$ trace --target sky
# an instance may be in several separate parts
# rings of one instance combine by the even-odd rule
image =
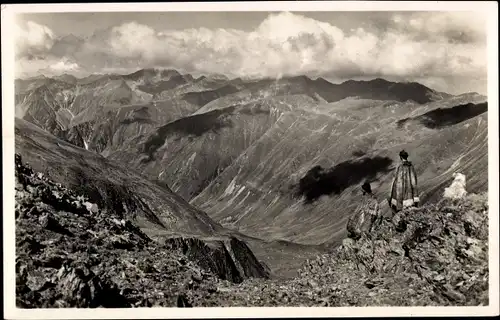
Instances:
[[[379,77],[394,81],[417,81],[437,90],[455,94],[474,91],[485,95],[487,86],[487,33],[485,17],[469,12],[319,12],[156,12],[46,13],[19,14],[15,31],[16,61],[15,68],[17,77],[26,77],[44,74],[48,76],[66,73],[83,76],[93,73],[128,73],[147,67],[172,68],[195,75],[215,73],[233,77],[277,77],[299,75],[325,78],[335,83],[351,79],[371,79]]]

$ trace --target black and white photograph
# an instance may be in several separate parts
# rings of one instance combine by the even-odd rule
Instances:
[[[289,315],[335,315],[337,308],[347,315],[356,315],[360,307],[376,307],[379,313],[390,315],[392,307],[433,307],[435,315],[461,306],[457,314],[498,315],[498,188],[498,133],[498,6],[496,2],[429,3],[404,4],[403,2],[301,2],[145,4],[7,5],[2,9],[3,163],[5,302],[12,315],[34,318],[38,309],[49,320],[65,309],[64,318],[98,317],[98,313],[79,313],[81,309],[122,312],[116,318],[142,318],[141,310],[199,312],[196,318],[231,311],[252,317],[258,309]]]

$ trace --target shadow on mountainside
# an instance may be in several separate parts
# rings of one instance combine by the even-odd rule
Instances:
[[[197,92],[188,92],[182,95],[182,99],[188,102],[199,106],[203,106],[212,101],[221,97],[235,93],[240,90],[234,86],[230,85],[225,85],[225,86],[212,90],[208,90]]]
[[[145,143],[142,151],[150,157],[142,162],[148,162],[154,159],[154,154],[165,142],[165,140],[169,134],[178,133],[185,135],[200,136],[209,131],[217,131],[225,127],[231,126],[230,121],[226,118],[234,111],[235,107],[230,107],[225,109],[212,111],[202,114],[194,115],[182,118],[167,124],[158,129],[155,135],[151,136]]]
[[[168,80],[163,80],[153,84],[145,85],[138,85],[138,89],[144,92],[151,94],[156,94],[160,93],[164,91],[173,89],[179,86],[188,82],[183,76],[174,76]]]
[[[469,103],[448,108],[443,109],[441,108],[436,109],[415,117],[402,119],[397,122],[399,128],[403,127],[407,122],[412,121],[420,122],[423,125],[428,128],[435,129],[439,129],[448,126],[454,125],[465,121],[475,117],[483,113],[487,112],[488,108],[487,102],[479,103],[480,104]]]
[[[373,158],[363,158],[360,160],[350,160],[340,163],[329,169],[325,169],[318,165],[309,170],[305,176],[300,179],[296,195],[300,197],[304,196],[306,205],[312,203],[322,196],[342,193],[348,187],[358,183],[365,179],[371,179],[381,172],[387,172],[393,161],[390,158],[377,156]]]
[[[243,115],[248,116],[252,116],[262,114],[268,114],[271,112],[261,104],[252,104],[234,105],[221,109],[217,109],[200,114],[196,114],[181,118],[162,126],[157,129],[155,134],[150,136],[144,144],[142,152],[149,156],[141,162],[145,163],[154,160],[154,154],[158,149],[162,147],[166,140],[170,135],[189,136],[199,137],[210,132],[216,133],[225,128],[232,128],[234,124],[233,118]]]

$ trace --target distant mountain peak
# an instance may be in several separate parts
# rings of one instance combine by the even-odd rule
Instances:
[[[355,80],[353,79],[347,80],[341,83],[342,84],[351,84],[362,83],[383,84],[387,84],[398,83],[396,82],[388,81],[388,80],[378,77],[373,79],[367,80]]]
[[[213,73],[208,75],[208,78],[215,80],[217,80],[228,81],[229,79],[230,78],[226,76],[226,75],[218,73]]]
[[[71,42],[69,43],[79,42],[83,41],[83,39],[71,33],[70,34],[63,36],[59,39],[65,42]]]
[[[77,78],[73,75],[66,73],[64,73],[58,76],[54,77],[54,79],[61,81],[67,82],[69,83],[73,83],[73,84],[77,82],[78,78]]]
[[[27,79],[24,80],[40,80],[51,79],[43,74],[40,74],[32,77],[25,78]]]
[[[309,76],[303,75],[299,75],[295,76],[285,77],[283,79],[297,80],[302,81],[311,81],[311,78],[307,77]]]
[[[169,78],[177,76],[183,76],[178,71],[174,69],[153,67],[151,68],[147,68],[141,69],[129,74],[124,75],[125,78],[130,79],[138,80],[138,79],[146,77],[147,78],[159,77],[163,78],[165,77]]]
[[[381,84],[392,85],[397,85],[410,86],[426,88],[429,90],[434,91],[434,90],[418,82],[412,81],[391,81],[379,77],[369,80],[352,80],[354,79],[347,80],[341,83],[341,85],[348,84],[376,84],[383,85]]]
[[[391,82],[387,80],[379,77],[377,78],[376,78],[370,81],[370,82],[377,83],[389,83]]]

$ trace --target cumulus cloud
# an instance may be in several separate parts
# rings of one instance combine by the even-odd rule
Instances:
[[[448,42],[486,42],[486,20],[483,16],[470,12],[437,12],[430,14],[426,12],[420,12],[418,13],[412,13],[406,16],[399,14],[393,16],[391,20],[392,26],[402,32],[407,32],[418,39],[419,37],[440,40],[444,39]]]
[[[60,75],[64,73],[76,74],[77,75],[83,71],[79,65],[75,62],[73,62],[66,58],[61,59],[53,57],[47,58],[21,58],[17,59],[15,69],[15,76],[23,78],[28,77],[35,75],[42,74],[49,76]]]
[[[476,41],[468,42],[450,42],[450,39],[459,38],[476,40],[484,29],[479,27],[472,28],[469,24],[470,20],[457,14],[441,13],[435,15],[427,14],[419,14],[403,20],[394,17],[394,26],[379,34],[360,28],[347,33],[333,25],[290,13],[272,14],[254,30],[248,33],[236,30],[223,30],[194,29],[179,31],[156,31],[149,27],[132,22],[124,24],[113,29],[110,42],[112,51],[121,57],[140,59],[151,63],[179,65],[203,72],[220,72],[234,76],[266,76],[275,77],[281,74],[290,75],[307,73],[320,75],[331,74],[341,77],[359,74],[368,74],[403,76],[414,76],[462,74],[474,73],[485,68],[485,43]]]
[[[256,28],[248,32],[234,29],[214,29],[156,30],[149,26],[132,21],[116,26],[89,40],[80,51],[75,53],[75,61],[89,71],[118,68],[122,69],[155,66],[172,67],[192,72],[224,74],[235,77],[274,77],[304,74],[312,76],[326,76],[332,78],[345,78],[363,76],[397,77],[401,78],[444,77],[475,77],[486,74],[486,28],[484,18],[470,13],[450,12],[395,14],[389,19],[383,29],[378,28],[360,27],[349,30],[343,30],[332,24],[315,20],[295,13],[284,12],[270,15]],[[23,50],[34,48],[48,49],[54,40],[53,32],[44,26],[27,23],[33,34],[23,33],[20,41]]]
[[[55,37],[53,31],[47,27],[36,23],[31,21],[27,21],[26,23],[19,25],[15,25],[15,36],[16,54],[19,56],[38,54],[46,52],[51,48],[54,42]]]
[[[49,68],[55,72],[69,72],[76,71],[80,68],[78,64],[74,62],[72,62],[67,59],[63,59],[58,61],[57,62],[50,65]]]

